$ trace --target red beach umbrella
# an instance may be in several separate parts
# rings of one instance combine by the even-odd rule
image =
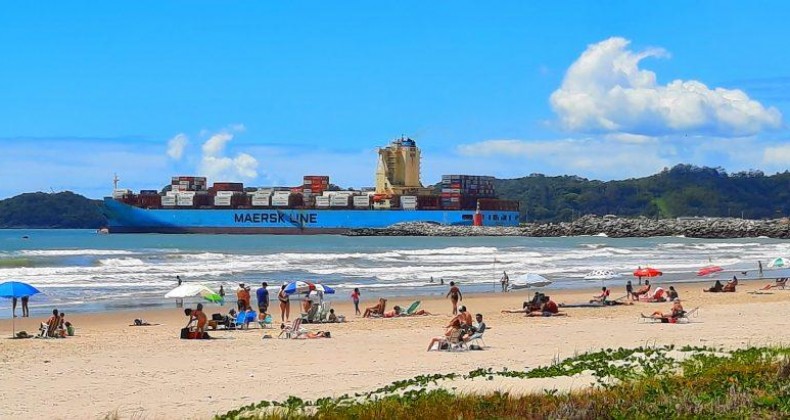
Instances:
[[[663,273],[660,271],[656,269],[650,267],[646,267],[644,268],[640,268],[634,271],[633,274],[636,277],[657,277],[662,275]]]

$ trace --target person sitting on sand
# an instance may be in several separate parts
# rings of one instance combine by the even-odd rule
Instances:
[[[711,288],[705,289],[703,289],[703,292],[722,292],[723,288],[721,281],[717,280],[716,280],[715,284]]]
[[[386,306],[386,299],[380,298],[377,304],[371,307],[366,308],[363,314],[363,318],[368,318],[372,316],[380,316],[384,313]]]
[[[333,308],[331,308],[327,318],[327,322],[331,323],[335,323],[339,322],[338,319],[337,314],[336,316],[335,312]]]
[[[608,298],[610,294],[610,291],[605,286],[600,290],[602,290],[600,295],[595,295],[591,301],[590,299],[590,303],[597,303],[606,304]]]
[[[641,296],[646,296],[649,291],[651,290],[651,286],[650,282],[646,278],[645,283],[645,284],[636,291],[632,293],[632,296],[634,300],[640,300]]]
[[[675,290],[674,286],[669,286],[669,288],[667,294],[667,298],[671,301],[675,301],[675,300],[679,299],[679,295],[677,291]]]
[[[738,284],[738,280],[736,276],[733,276],[732,280],[728,281],[724,286],[722,289],[722,292],[734,292],[736,291],[736,287]]]
[[[502,310],[501,313],[527,313],[541,309],[542,304],[542,300],[543,294],[539,292],[536,292],[531,301],[524,301],[521,309],[510,309]]]
[[[57,330],[60,325],[60,317],[58,309],[53,309],[52,315],[46,323],[47,327],[47,337],[57,337],[58,335]]]
[[[776,278],[774,284],[768,284],[762,288],[760,289],[763,290],[769,290],[773,288],[776,288],[785,289],[788,278]]]
[[[655,290],[652,295],[648,298],[648,302],[653,302],[651,303],[660,302],[664,302],[668,299],[664,296],[665,292],[663,288],[659,286]]]
[[[670,319],[671,320],[675,320],[683,316],[685,312],[680,300],[675,300],[671,309],[671,313],[665,314],[661,311],[657,311],[650,315],[649,318],[665,320],[666,319],[668,323]],[[644,314],[642,316],[647,318]]]

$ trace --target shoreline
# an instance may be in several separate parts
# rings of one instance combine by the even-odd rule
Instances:
[[[0,409],[2,418],[101,418],[109,414],[124,418],[204,418],[262,400],[283,400],[291,395],[312,399],[371,390],[395,381],[433,373],[467,372],[480,368],[519,368],[550,365],[552,360],[591,350],[648,345],[704,345],[737,349],[753,344],[784,344],[785,338],[775,332],[790,308],[790,290],[779,290],[760,295],[746,293],[765,285],[764,281],[744,281],[735,293],[702,293],[702,287],[709,287],[711,282],[676,285],[686,309],[701,308],[690,324],[641,324],[638,314],[669,310],[670,303],[644,303],[602,308],[560,308],[569,316],[554,318],[526,318],[519,314],[500,314],[501,309],[518,308],[533,292],[465,294],[463,301],[471,313],[482,313],[490,330],[485,336],[486,350],[455,353],[425,351],[430,338],[441,334],[450,317],[450,300],[433,296],[422,297],[422,307],[435,315],[392,319],[357,319],[348,300],[332,303],[338,314],[346,315],[349,322],[341,324],[307,324],[307,329],[331,331],[332,339],[298,340],[277,340],[277,321],[274,329],[208,332],[217,340],[179,340],[178,331],[187,321],[180,308],[67,315],[77,330],[73,338],[45,340],[10,340],[10,320],[0,320],[0,367],[5,373],[0,392],[5,403]],[[494,381],[464,389],[473,392],[501,390],[518,394],[545,389],[576,389],[587,385],[586,379],[573,377],[547,381]],[[563,290],[547,291],[557,303],[585,302],[595,293],[596,287],[577,291]],[[136,317],[159,325],[148,327],[128,327]],[[414,298],[392,298],[387,307],[408,305]],[[31,330],[42,318],[27,318],[19,329]],[[374,303],[369,297],[361,303],[361,309]],[[41,404],[41,395],[48,395],[48,404]],[[265,332],[276,338],[260,339]],[[220,312],[211,307],[205,313]],[[274,309],[276,321],[280,310]]]

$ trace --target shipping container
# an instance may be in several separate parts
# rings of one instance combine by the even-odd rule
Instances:
[[[214,196],[213,199],[213,205],[219,207],[230,207],[231,205],[231,200],[232,196]]]
[[[269,196],[253,196],[251,201],[251,205],[254,207],[266,207],[270,206],[271,200]]]

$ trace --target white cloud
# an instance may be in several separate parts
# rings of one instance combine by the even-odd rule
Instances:
[[[666,85],[658,85],[655,72],[638,68],[640,61],[649,57],[668,57],[668,52],[654,47],[637,53],[627,49],[629,41],[623,38],[614,37],[590,46],[568,69],[561,87],[552,93],[550,101],[564,128],[576,132],[599,133],[620,133],[645,136],[658,136],[674,134],[701,134],[728,137],[751,135],[766,130],[781,127],[782,117],[777,108],[764,106],[746,95],[743,91],[720,88],[711,89],[699,81],[674,80]]]
[[[185,148],[188,143],[188,136],[182,133],[179,133],[168,141],[167,155],[176,160],[180,160],[182,158]]]
[[[790,164],[790,145],[782,145],[772,146],[764,148],[763,157],[763,161],[765,164],[775,166],[787,168]]]
[[[223,131],[213,134],[202,146],[202,156],[200,166],[200,173],[213,180],[228,181],[247,180],[256,178],[258,175],[257,169],[258,165],[258,161],[251,155],[244,153],[238,153],[234,159],[225,155],[225,150],[228,143],[235,137],[231,132],[240,132],[244,130],[244,126],[240,124],[236,124]]]

